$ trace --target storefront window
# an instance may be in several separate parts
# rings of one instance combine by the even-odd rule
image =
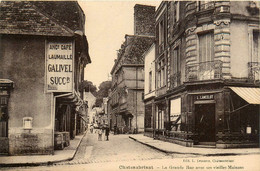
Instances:
[[[178,99],[171,100],[170,103],[170,113],[171,129],[173,131],[180,131],[181,117],[181,98],[176,98]]]

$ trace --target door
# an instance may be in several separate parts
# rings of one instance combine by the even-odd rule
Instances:
[[[8,131],[8,112],[7,101],[7,97],[1,97],[0,95],[0,145],[0,153],[4,153],[7,154],[9,150],[9,146]]]
[[[195,107],[195,125],[198,135],[199,144],[212,145],[216,144],[215,143],[215,103],[210,103],[212,104],[196,104]]]

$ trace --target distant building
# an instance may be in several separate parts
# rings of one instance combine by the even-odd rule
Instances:
[[[93,117],[93,113],[92,111],[96,101],[96,97],[90,92],[86,92],[85,90],[83,97],[85,98],[83,98],[85,102],[86,101],[88,104],[88,113],[87,117],[88,119],[88,123],[93,123],[94,120],[93,119],[94,115]]]
[[[260,87],[259,81],[260,77],[259,71],[260,67],[259,43],[260,39],[259,32],[259,14],[260,6],[259,2],[251,1],[163,1],[156,12],[155,74],[153,74],[152,65],[152,54],[146,53],[145,58],[147,61],[146,65],[145,96],[146,109],[145,118],[145,135],[166,141],[177,143],[186,146],[201,146],[221,148],[248,147],[259,147],[259,141]],[[153,92],[153,85],[149,86],[155,78],[155,95]],[[153,78],[150,79],[149,72]]]
[[[76,1],[65,2],[65,1],[0,1],[0,35],[1,39],[0,54],[0,132],[0,153],[5,153],[11,155],[46,154],[54,154],[54,146],[57,145],[57,138],[62,141],[59,145],[63,148],[63,141],[74,138],[76,134],[78,134],[84,131],[82,125],[82,112],[86,109],[82,109],[86,105],[82,99],[82,93],[79,89],[79,83],[84,79],[84,69],[86,65],[91,62],[88,52],[88,43],[84,33],[85,27],[85,16],[82,10]],[[61,137],[55,137],[58,133]]]
[[[118,52],[118,56],[111,71],[112,79],[112,86],[108,102],[110,106],[108,107],[110,111],[110,125],[113,130],[115,125],[121,133],[131,133],[139,131],[139,132],[143,132],[144,128],[144,104],[142,100],[143,99],[144,83],[144,60],[142,54],[151,46],[154,41],[154,21],[155,7],[151,6],[141,5],[137,4],[134,8],[134,21],[135,35],[125,35],[125,42],[121,46],[121,48]]]

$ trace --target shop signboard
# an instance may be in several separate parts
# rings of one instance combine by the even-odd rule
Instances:
[[[47,92],[72,92],[73,88],[73,72],[74,66],[73,68],[74,52],[74,45],[72,41],[48,41],[46,44],[46,86]]]

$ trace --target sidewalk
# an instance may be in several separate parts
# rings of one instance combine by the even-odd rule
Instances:
[[[80,146],[81,141],[86,134],[86,132],[81,135],[76,136],[73,140],[70,140],[70,146],[66,147],[62,150],[55,150],[54,155],[40,155],[20,156],[0,156],[0,167],[17,166],[31,166],[46,165],[59,162],[64,161],[72,160],[74,157],[77,151],[79,144]]]
[[[206,148],[187,147],[172,143],[163,141],[161,140],[154,140],[153,138],[147,137],[141,134],[137,134],[139,135],[131,135],[128,137],[138,142],[160,151],[168,153],[187,154],[199,155],[208,156],[215,156],[234,155],[241,155],[256,154],[260,154],[260,148],[248,148],[230,149],[226,149]]]

